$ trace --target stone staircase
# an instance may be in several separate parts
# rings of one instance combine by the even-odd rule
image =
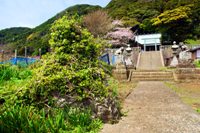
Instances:
[[[139,70],[158,70],[163,67],[164,67],[162,63],[162,59],[161,61],[162,57],[161,58],[162,54],[161,56],[160,51],[150,51],[146,52],[141,52],[140,57],[137,68]]]
[[[146,70],[141,70],[139,71],[132,71],[131,74],[130,80],[133,81],[172,81],[174,80],[173,73],[174,72],[169,71],[149,70],[150,71]]]
[[[162,59],[163,58],[161,52],[159,51],[151,51],[147,52],[141,52],[139,60],[136,72],[135,70],[131,71],[129,77],[129,82],[130,80],[133,81],[173,81],[174,79],[173,72],[171,71],[164,71],[160,70],[164,65]]]

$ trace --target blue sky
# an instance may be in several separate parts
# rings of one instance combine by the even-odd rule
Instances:
[[[18,26],[26,27],[30,27],[32,28],[39,25],[63,10],[70,6],[77,4],[86,4],[99,5],[103,7],[104,7],[112,0],[0,0],[0,30],[3,29],[13,27],[20,27]]]

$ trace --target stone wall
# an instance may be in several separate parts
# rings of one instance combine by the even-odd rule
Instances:
[[[196,68],[176,68],[178,69],[174,70],[174,77],[175,81],[190,80],[200,80],[200,69]]]

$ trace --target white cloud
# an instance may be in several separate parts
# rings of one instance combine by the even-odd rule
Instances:
[[[34,27],[42,23],[61,11],[65,9],[70,6],[77,4],[88,4],[106,6],[110,0],[95,0],[97,1],[91,0],[43,0],[0,0],[0,29],[12,27],[26,26],[30,27]]]

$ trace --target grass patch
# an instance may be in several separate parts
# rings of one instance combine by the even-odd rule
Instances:
[[[200,83],[196,82],[190,83],[177,83],[167,82],[166,85],[177,93],[183,101],[184,102],[189,105],[195,110],[199,113],[200,113]]]

